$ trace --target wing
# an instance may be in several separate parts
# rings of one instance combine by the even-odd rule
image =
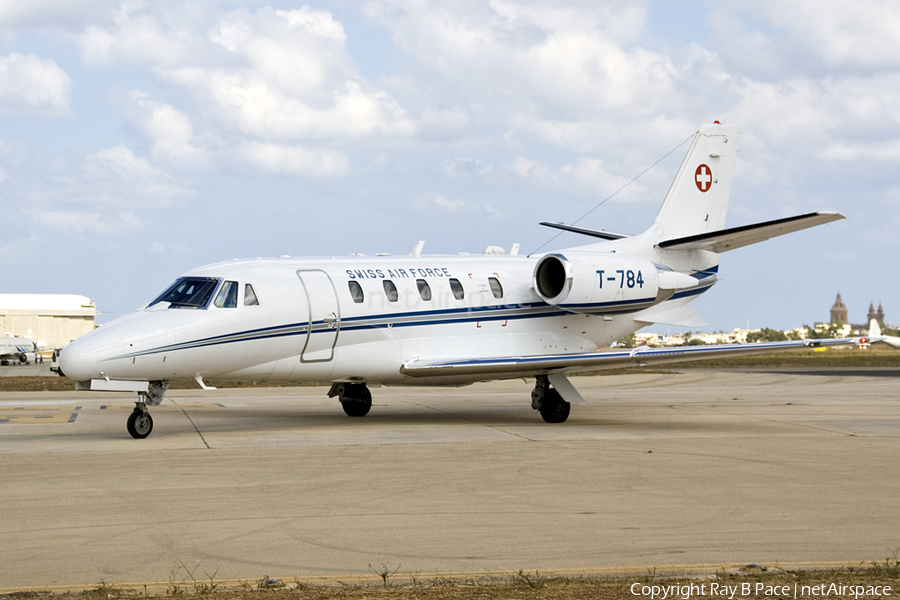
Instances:
[[[670,250],[684,250],[701,249],[719,253],[764,241],[772,238],[818,225],[836,221],[844,218],[842,214],[831,212],[818,212],[728,229],[663,241],[658,244],[658,248]]]
[[[560,372],[572,372],[690,361],[729,356],[737,356],[781,351],[802,348],[810,348],[859,344],[861,338],[835,338],[828,339],[739,344],[653,348],[644,346],[629,350],[599,351],[588,353],[454,360],[411,360],[401,367],[401,373],[413,377],[439,377],[443,378],[470,377],[474,380],[524,376],[543,373]]]

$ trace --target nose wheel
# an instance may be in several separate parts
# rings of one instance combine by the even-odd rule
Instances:
[[[136,439],[141,439],[145,438],[151,433],[153,426],[153,420],[145,405],[144,407],[136,407],[127,420],[127,429],[129,434]]]

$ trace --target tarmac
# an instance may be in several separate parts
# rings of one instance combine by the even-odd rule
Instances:
[[[132,440],[124,426],[134,400],[130,394],[86,392],[0,392],[0,592],[34,589],[87,589],[100,584],[167,585],[193,577],[255,581],[265,576],[295,581],[370,579],[383,569],[423,579],[458,574],[537,572],[585,573],[758,564],[852,564],[895,556],[900,544],[897,500],[900,496],[900,379],[844,372],[827,374],[701,371],[679,374],[653,373],[572,378],[586,402],[574,407],[567,423],[548,425],[530,407],[530,384],[520,380],[482,384],[460,389],[373,388],[374,406],[365,418],[348,418],[323,387],[170,391],[162,406],[153,408],[154,430],[147,440]]]

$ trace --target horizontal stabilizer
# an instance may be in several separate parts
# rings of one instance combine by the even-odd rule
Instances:
[[[719,253],[764,241],[778,236],[846,218],[837,212],[817,212],[745,226],[721,230],[690,236],[667,240],[658,243],[657,247],[667,250],[706,250]]]
[[[580,234],[598,238],[610,241],[630,237],[629,235],[615,233],[602,230],[598,230],[559,223],[541,222],[540,225]]]
[[[646,325],[653,324],[663,324],[691,328],[708,326],[708,324],[699,314],[690,307],[686,305],[674,308],[668,308],[663,304],[639,313],[634,319],[635,322],[641,323]]]
[[[708,345],[654,348],[643,346],[628,350],[601,351],[573,354],[501,357],[495,358],[440,361],[422,360],[418,359],[410,361],[401,367],[401,373],[413,377],[459,377],[512,378],[556,371],[573,372],[680,362],[720,357],[767,353],[807,347],[821,347],[859,344],[861,338],[834,338],[830,339],[802,340],[743,344]]]

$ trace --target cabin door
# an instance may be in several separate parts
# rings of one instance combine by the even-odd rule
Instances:
[[[336,289],[330,277],[324,270],[298,270],[297,274],[302,284],[307,302],[307,334],[303,349],[300,356],[300,361],[304,363],[331,361],[334,357],[334,349],[336,345],[340,329],[340,310]]]

